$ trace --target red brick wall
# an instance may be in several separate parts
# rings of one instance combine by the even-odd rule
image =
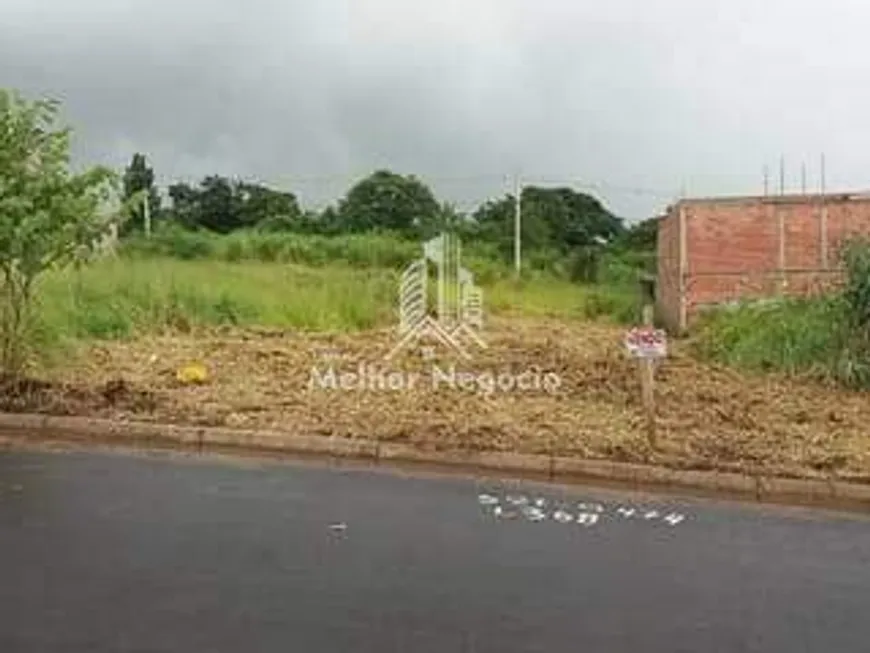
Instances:
[[[680,299],[679,276],[679,216],[673,212],[660,218],[658,230],[657,281],[656,287],[658,316],[670,330],[678,330],[679,326]]]
[[[818,196],[685,200],[669,208],[667,215],[659,220],[659,312],[668,327],[681,330],[687,326],[680,320],[679,271],[680,250],[679,215],[683,209],[685,229],[685,297],[687,323],[706,306],[744,299],[757,299],[781,295],[803,295],[826,291],[841,278],[839,267],[839,252],[845,240],[860,235],[870,235],[870,196],[825,196],[824,205],[827,215],[827,268],[823,263],[822,200]]]

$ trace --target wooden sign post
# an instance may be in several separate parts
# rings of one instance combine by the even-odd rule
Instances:
[[[647,424],[647,435],[649,444],[652,449],[656,449],[657,445],[656,428],[655,392],[654,386],[655,382],[655,359],[651,357],[642,357],[639,362],[641,379],[642,401]],[[650,304],[643,307],[643,327],[653,328],[653,308]]]
[[[650,303],[643,306],[642,325],[629,331],[626,337],[626,344],[629,354],[638,360],[642,403],[646,421],[646,431],[649,444],[652,449],[657,448],[655,393],[655,368],[657,360],[663,358],[667,355],[667,339],[665,331],[654,328],[654,309]]]

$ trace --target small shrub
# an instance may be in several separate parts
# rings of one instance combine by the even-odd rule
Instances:
[[[223,252],[223,260],[230,262],[239,262],[245,257],[245,250],[244,243],[238,239],[233,239],[228,241]]]
[[[600,255],[599,248],[593,247],[584,247],[579,249],[571,255],[569,271],[570,277],[572,281],[584,283],[593,283],[598,281],[599,275]]]
[[[588,319],[596,319],[607,317],[620,324],[629,324],[636,323],[639,318],[639,305],[636,295],[616,289],[611,289],[592,287],[585,294],[582,305],[582,315]]]
[[[188,231],[179,229],[166,232],[163,236],[166,253],[175,258],[183,260],[190,260],[210,258],[215,254],[214,240],[207,234],[200,232]]]
[[[264,262],[271,262],[280,261],[283,248],[283,244],[280,237],[273,237],[269,235],[264,235],[259,237],[253,238],[254,256],[257,260]]]
[[[41,288],[37,282],[54,269],[87,262],[109,230],[105,209],[109,202],[117,198],[118,176],[110,170],[99,166],[74,174],[70,168],[70,130],[58,124],[59,103],[48,99],[29,101],[17,93],[0,88],[0,234],[0,375],[16,378],[24,373],[32,352],[34,325],[38,320],[34,314]]]

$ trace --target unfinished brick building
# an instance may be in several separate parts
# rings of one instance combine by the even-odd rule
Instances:
[[[658,223],[658,278],[656,288],[657,312],[668,330],[678,333],[685,331],[699,312],[708,307],[740,301],[782,296],[806,295],[830,289],[842,278],[840,253],[843,243],[853,237],[870,235],[870,194],[827,194],[684,199],[669,207]]]

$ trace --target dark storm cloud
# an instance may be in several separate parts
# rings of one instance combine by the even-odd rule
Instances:
[[[861,186],[870,162],[870,138],[863,122],[870,102],[864,72],[867,50],[861,29],[870,13],[861,3],[842,0],[826,3],[738,0],[727,3],[625,0],[604,3],[575,0],[442,0],[438,2],[395,0],[276,2],[212,2],[5,0],[0,25],[0,84],[60,97],[76,130],[79,157],[123,166],[136,149],[149,154],[161,179],[198,177],[212,172],[260,178],[293,188],[311,203],[339,195],[354,178],[382,165],[430,178],[440,193],[464,203],[510,189],[501,176],[520,171],[528,178],[608,184],[601,194],[616,211],[641,218],[663,207],[683,185],[689,193],[759,192],[765,162],[776,175],[780,153],[786,154],[790,187],[796,187],[801,160],[808,162],[810,183],[816,183],[819,152],[827,151],[832,184]],[[654,190],[657,194],[630,192],[624,187]]]

